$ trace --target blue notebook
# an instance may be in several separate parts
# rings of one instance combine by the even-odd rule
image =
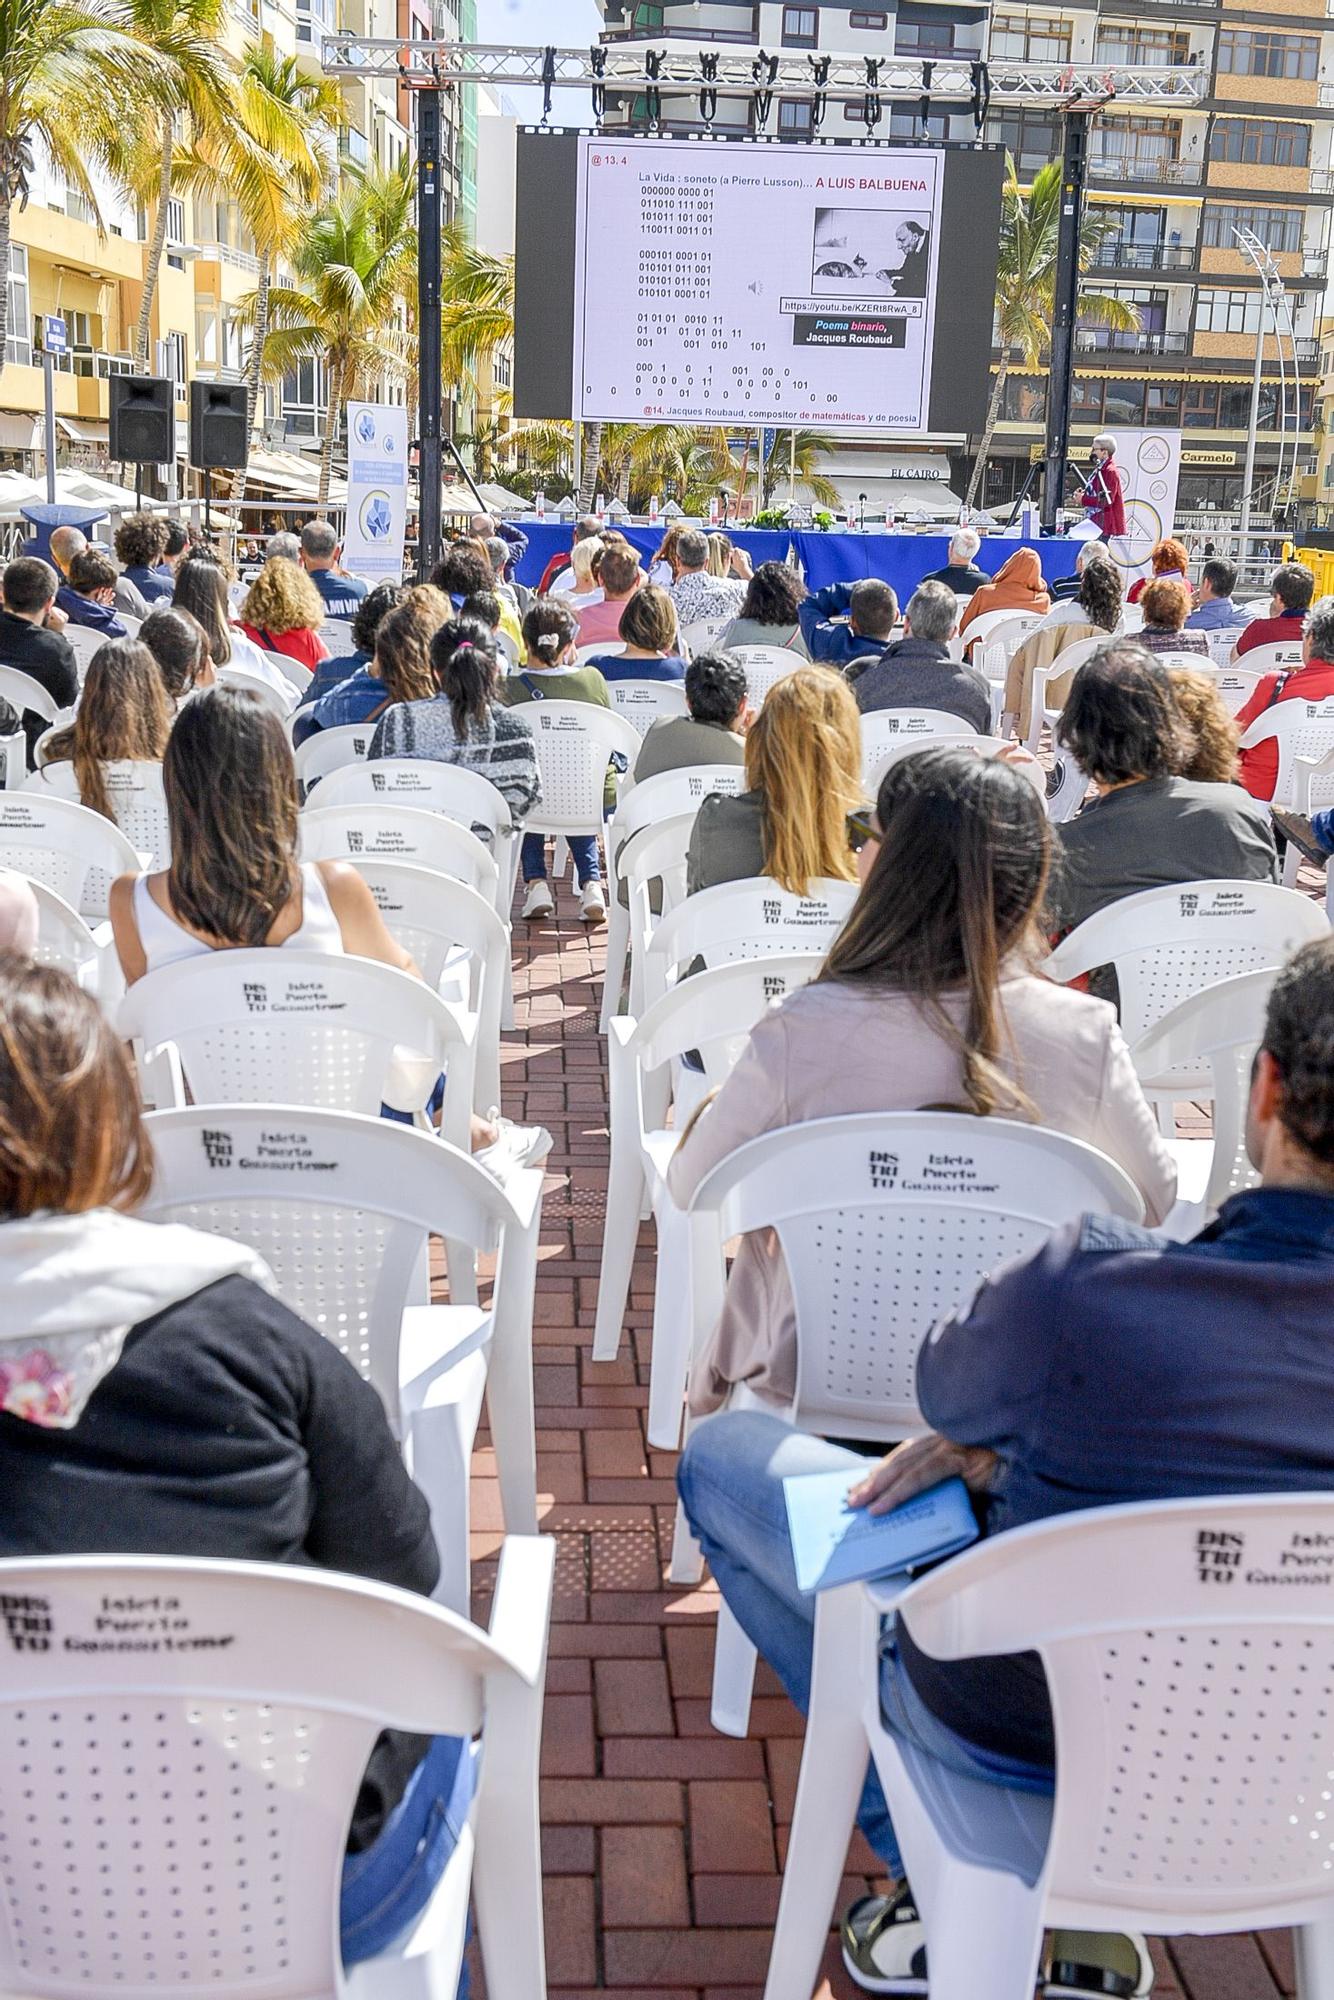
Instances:
[[[880,1517],[848,1506],[846,1496],[856,1477],[854,1469],[841,1468],[833,1472],[792,1476],[783,1481],[797,1583],[802,1592],[813,1592],[847,1582],[888,1576],[957,1552],[978,1538],[978,1530],[965,1485],[958,1477],[948,1479]]]

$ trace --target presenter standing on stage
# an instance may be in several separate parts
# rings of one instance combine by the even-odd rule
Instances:
[[[1081,502],[1100,537],[1105,540],[1125,535],[1124,481],[1119,468],[1114,464],[1115,440],[1108,434],[1101,434],[1095,438],[1093,446],[1095,465],[1083,488]]]

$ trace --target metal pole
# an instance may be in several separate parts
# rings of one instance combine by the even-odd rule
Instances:
[[[1262,292],[1252,383],[1249,422],[1243,479],[1239,528],[1239,569],[1244,579],[1248,559],[1252,497],[1259,417],[1265,330],[1266,299]]]
[[[179,460],[177,440],[175,404],[173,400],[172,419],[172,451],[167,465],[166,496],[167,505],[174,513],[178,506],[180,498],[179,477]],[[156,343],[156,372],[160,378],[168,373],[166,343],[160,339]]]
[[[1086,176],[1088,121],[1095,105],[1070,104],[1064,114],[1064,149],[1054,293],[1041,526],[1043,534],[1056,534],[1058,512],[1064,502],[1073,383],[1074,343],[1080,273],[1080,248]]]
[[[44,383],[44,431],[46,474],[46,493],[48,503],[54,504],[56,499],[56,443],[54,374],[55,370],[55,354],[44,350],[42,355]]]
[[[441,111],[439,85],[421,90],[418,102],[418,241],[419,439],[419,517],[418,578],[425,581],[440,555],[442,532],[442,458],[441,435],[442,366],[441,290],[442,272],[441,221]]]

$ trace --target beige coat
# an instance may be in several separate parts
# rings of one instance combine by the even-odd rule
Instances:
[[[681,1144],[670,1165],[669,1188],[683,1206],[713,1167],[741,1144],[768,1131],[820,1117],[880,1110],[901,1111],[965,1102],[960,1059],[905,996],[829,982],[809,986],[770,1006],[725,1084]],[[1045,1126],[1092,1144],[1118,1163],[1141,1191],[1150,1224],[1163,1220],[1175,1197],[1175,1167],[1141,1091],[1111,1005],[1022,973],[1006,980],[1001,992],[1014,1050],[1001,1066],[1029,1093]],[[711,1343],[691,1373],[690,1405],[694,1414],[707,1414],[725,1401],[730,1383],[741,1382],[778,1405],[789,1402],[795,1390],[796,1336],[794,1307],[777,1240],[765,1231],[743,1239],[731,1271],[724,1309]],[[961,1018],[966,1001],[961,992],[946,1003]]]
[[[1033,677],[1040,668],[1050,668],[1063,652],[1083,640],[1095,636],[1100,630],[1085,619],[1081,612],[1079,616],[1054,623],[1044,623],[1029,634],[1012,656],[1007,669],[1004,712],[1018,716],[1021,734],[1026,734],[1030,723],[1029,709]],[[1064,705],[1072,675],[1064,675],[1047,682],[1047,707],[1056,708]]]

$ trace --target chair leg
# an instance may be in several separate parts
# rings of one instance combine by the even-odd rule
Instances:
[[[628,1300],[646,1179],[641,1164],[630,1164],[617,1157],[619,1150],[613,1143],[592,1355],[594,1361],[608,1361],[617,1359]]]
[[[650,1445],[663,1450],[676,1450],[679,1444],[685,1386],[691,1350],[692,1327],[688,1219],[663,1189],[655,1204],[657,1249],[647,1434]]]
[[[691,1531],[684,1509],[678,1499],[676,1507],[671,1556],[667,1581],[674,1586],[689,1587],[697,1585],[703,1576],[704,1562],[702,1552]]]
[[[470,1614],[469,1494],[471,1449],[476,1426],[471,1395],[455,1401],[447,1387],[437,1402],[414,1413],[409,1434],[409,1470],[429,1501],[434,1536],[440,1559],[440,1576],[432,1595],[435,1601],[467,1618]]]
[[[1296,1984],[1297,2000],[1334,2000],[1334,1909],[1329,1914],[1314,1922],[1294,1928],[1293,1939],[1296,1963]]]
[[[728,1736],[744,1738],[748,1735],[750,1712],[757,1661],[757,1650],[724,1602],[720,1604],[717,1626],[712,1687],[711,1719],[714,1729]]]
[[[1285,887],[1296,888],[1298,872],[1303,857],[1294,842],[1289,841],[1286,849],[1282,880]]]
[[[607,884],[609,892],[606,961],[600,1028],[605,1033],[611,1018],[619,1012],[629,947],[629,911],[619,902],[618,883],[611,879]]]
[[[1043,1897],[1011,1873],[969,1866],[950,1857],[926,1885],[921,1870],[911,1865],[913,1892],[925,1926],[931,2000],[975,2000],[983,1992],[989,2000],[1032,2000],[1038,1973],[1043,1934]]]

